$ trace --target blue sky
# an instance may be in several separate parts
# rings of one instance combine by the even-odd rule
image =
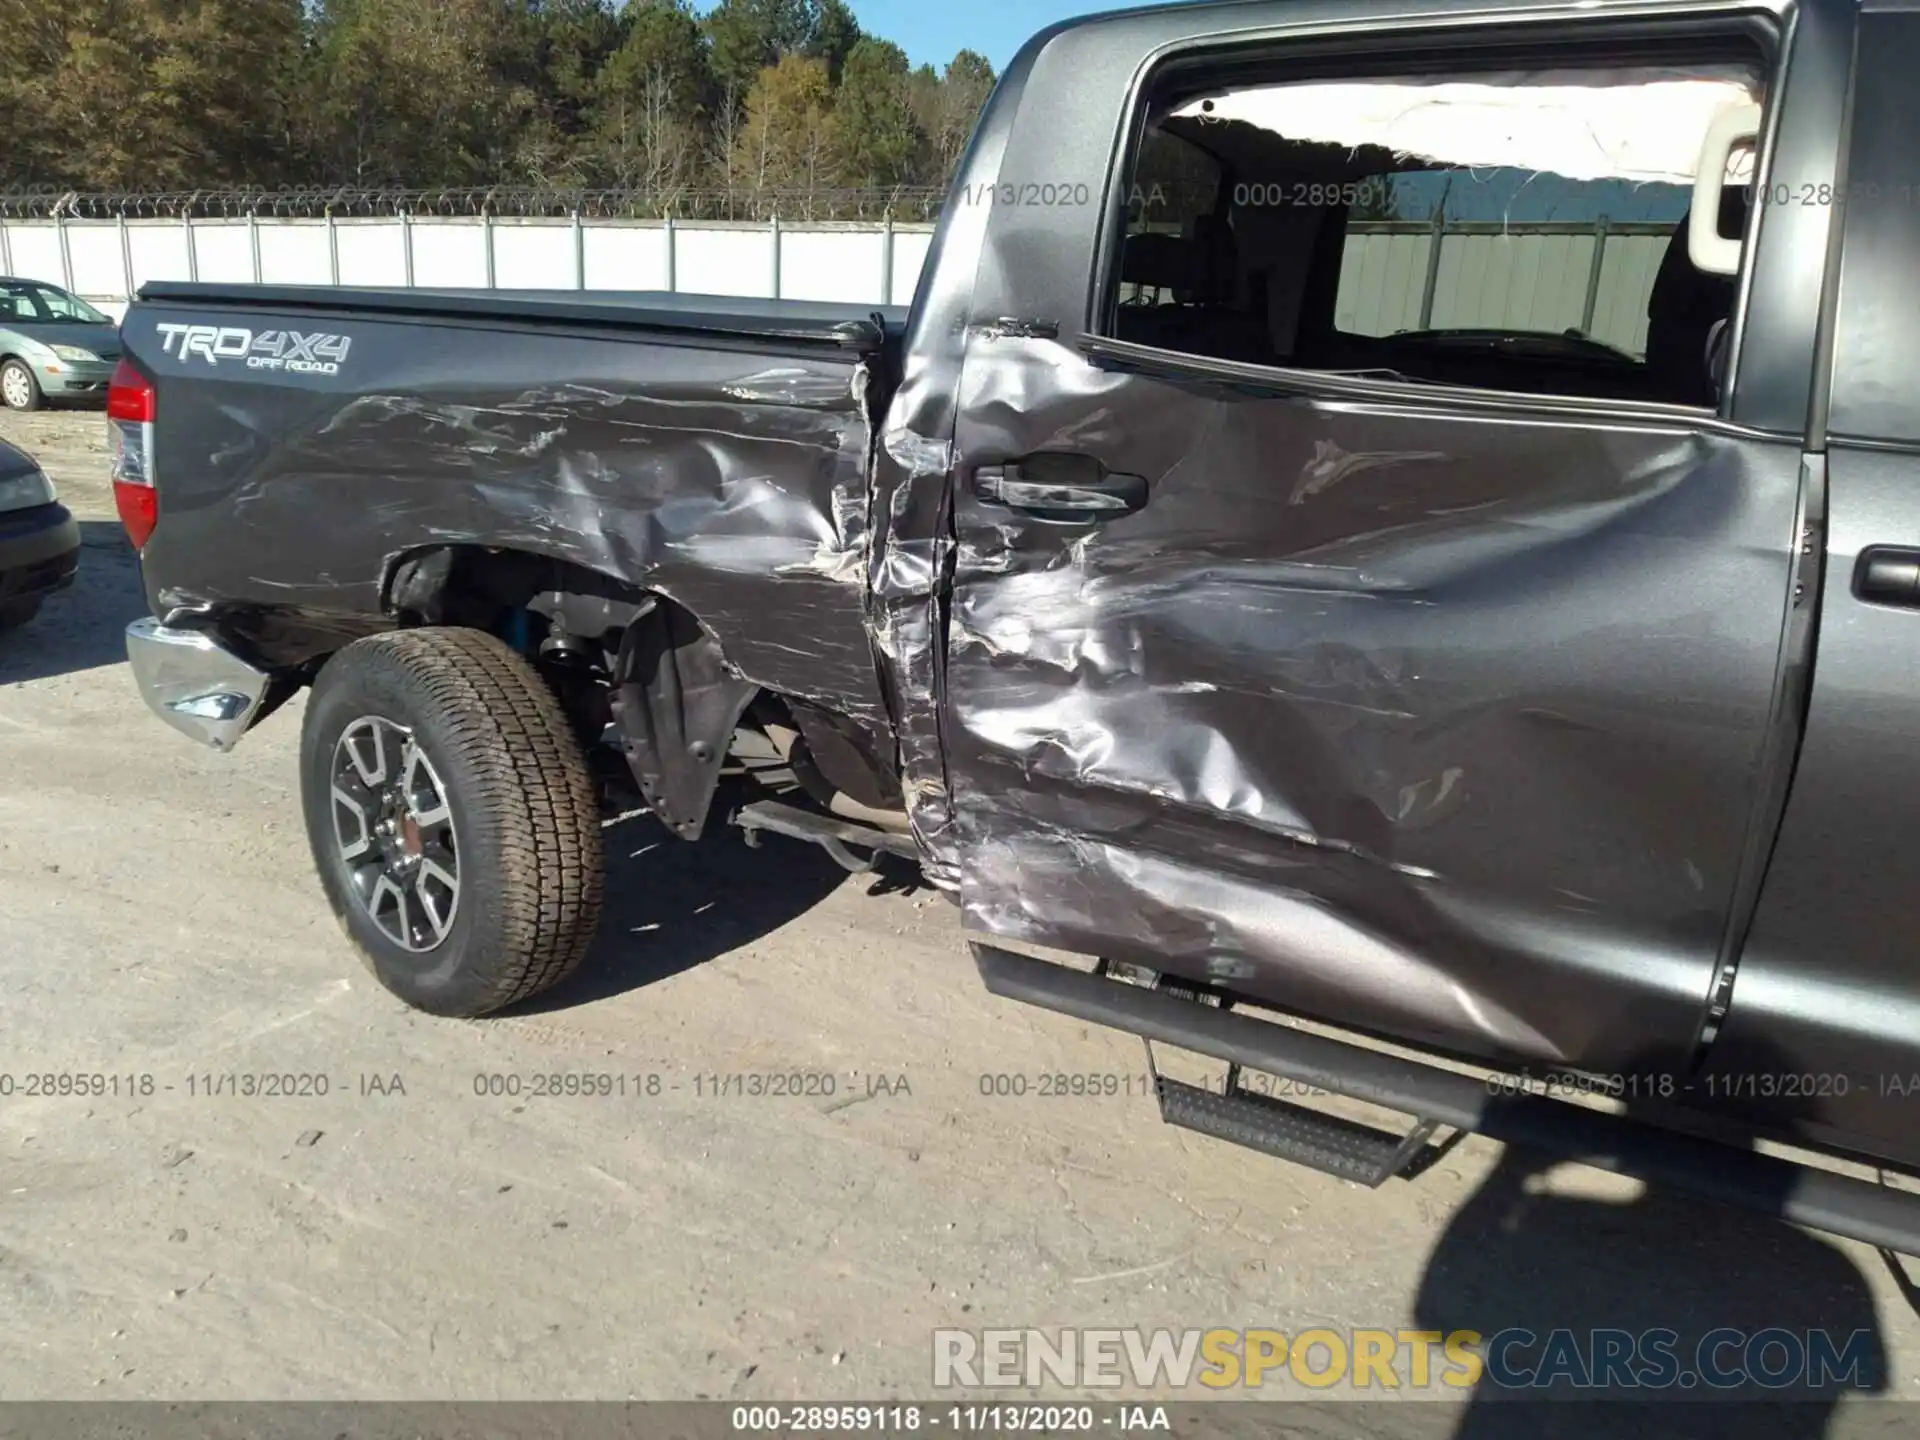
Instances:
[[[1161,0],[848,0],[864,31],[899,44],[916,66],[925,62],[941,67],[964,47],[985,54],[997,72],[1002,70],[1029,36],[1054,21],[1082,14],[1165,2]],[[701,13],[710,8],[714,0],[696,0],[695,9]]]
[[[970,48],[984,54],[998,71],[1003,69],[1027,38],[1047,25],[1064,18],[1118,8],[1130,8],[1149,0],[848,0],[864,31],[900,44],[914,64],[929,63],[942,67],[959,49]]]

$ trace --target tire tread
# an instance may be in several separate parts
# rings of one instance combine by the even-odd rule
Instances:
[[[355,656],[367,665],[391,665],[423,693],[480,778],[478,793],[461,797],[467,813],[456,822],[489,830],[502,871],[497,901],[501,927],[487,985],[457,1012],[471,1017],[491,1013],[551,988],[578,967],[595,937],[603,902],[604,876],[597,791],[572,726],[554,693],[526,660],[492,635],[473,629],[423,627],[369,637],[341,652],[330,665]]]

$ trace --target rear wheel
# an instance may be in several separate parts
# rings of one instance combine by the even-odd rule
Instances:
[[[42,408],[44,398],[36,376],[30,367],[18,359],[9,359],[0,365],[0,399],[10,408],[22,411],[34,411]]]
[[[594,936],[602,901],[603,872],[597,797],[584,757],[558,700],[525,659],[491,636],[475,630],[430,628],[401,631],[360,641],[336,654],[319,673],[302,730],[302,793],[310,846],[326,892],[343,926],[381,983],[409,1004],[436,1014],[477,1017],[552,987],[579,964]]]
[[[40,610],[42,602],[41,597],[35,597],[0,604],[0,633],[23,626],[36,617]]]

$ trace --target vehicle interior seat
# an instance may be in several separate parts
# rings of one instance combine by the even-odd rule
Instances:
[[[1736,277],[1705,273],[1695,268],[1688,252],[1688,217],[1683,217],[1668,245],[1648,298],[1646,366],[1654,398],[1675,403],[1713,407],[1719,403],[1719,385],[1707,350],[1716,324],[1732,317],[1738,286]],[[1720,233],[1729,236],[1744,233],[1747,217],[1747,188],[1728,187],[1721,196]]]
[[[1192,354],[1262,364],[1274,363],[1273,347],[1265,320],[1243,301],[1237,245],[1230,226],[1224,219],[1202,218],[1192,238],[1155,231],[1127,235],[1122,255],[1121,282],[1134,288],[1135,296],[1118,307],[1115,333],[1122,339]]]

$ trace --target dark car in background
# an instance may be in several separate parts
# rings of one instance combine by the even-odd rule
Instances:
[[[70,292],[42,281],[0,277],[0,402],[15,410],[37,410],[50,401],[103,401],[121,348],[115,321]]]
[[[76,576],[81,542],[78,527],[71,513],[58,501],[54,485],[30,455],[0,440],[0,632],[11,630],[33,619],[46,596],[71,584]]]

